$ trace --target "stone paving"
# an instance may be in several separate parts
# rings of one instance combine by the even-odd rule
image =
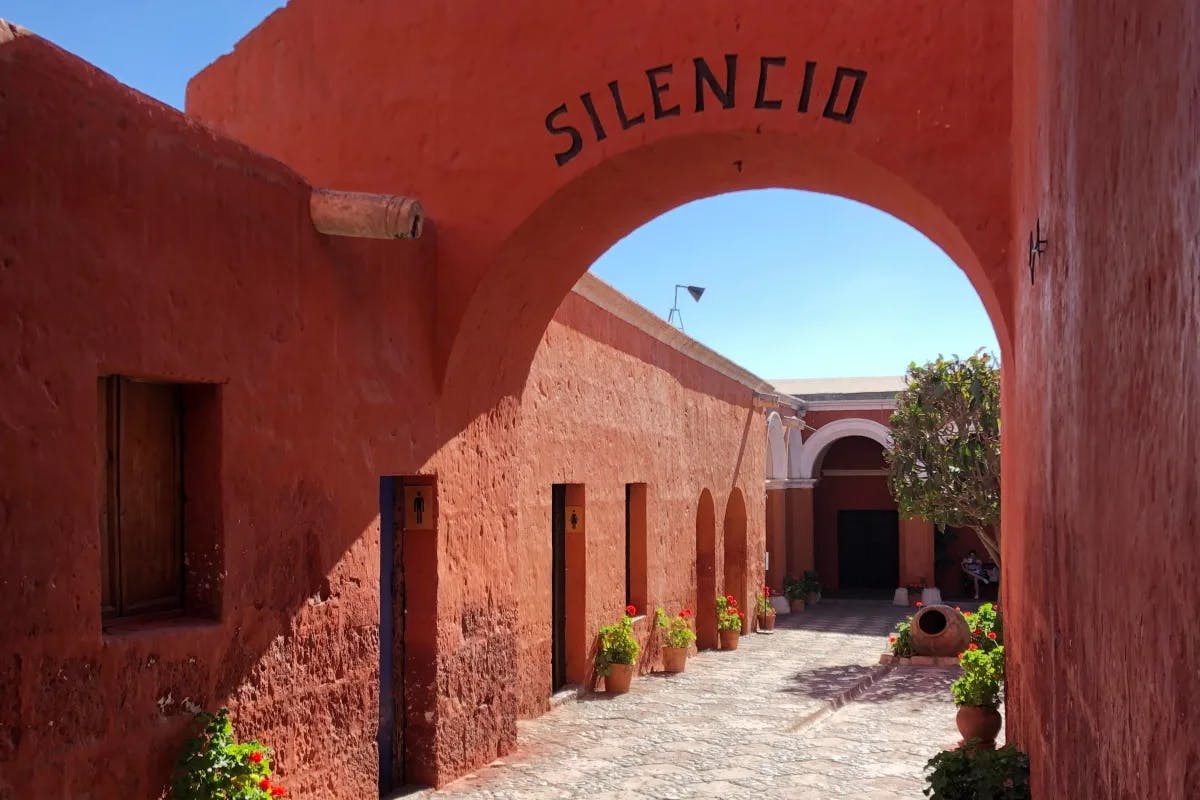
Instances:
[[[722,798],[726,800],[754,798],[894,800],[922,797],[924,764],[934,753],[958,742],[949,687],[955,670],[911,667],[881,667],[877,663],[889,630],[906,611],[877,602],[830,599],[802,614],[779,616],[775,634],[743,636],[737,652],[704,652],[689,660],[686,673],[671,676],[651,675],[636,679],[629,694],[613,698],[600,694],[565,704],[542,717],[520,723],[517,751],[436,792],[425,790],[410,797],[502,800],[532,798]]]

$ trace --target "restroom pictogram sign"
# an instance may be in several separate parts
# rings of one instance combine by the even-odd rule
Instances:
[[[434,494],[433,487],[428,485],[406,485],[404,489],[404,530],[434,530]]]
[[[566,506],[565,510],[566,532],[578,532],[583,530],[583,508],[580,506]]]

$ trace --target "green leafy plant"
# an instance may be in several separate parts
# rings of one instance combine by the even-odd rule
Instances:
[[[741,631],[745,616],[743,612],[737,608],[737,600],[731,595],[716,597],[717,622],[718,631]]]
[[[640,652],[640,647],[633,633],[632,618],[636,612],[633,606],[627,606],[625,615],[619,622],[601,627],[598,633],[598,646],[594,661],[594,668],[598,675],[605,676],[609,674],[611,665],[616,664],[634,665]]]
[[[900,657],[911,657],[914,653],[911,640],[911,616],[897,624],[893,633],[889,638],[889,644],[894,655]]]
[[[1003,646],[1003,621],[999,606],[988,603],[981,604],[976,612],[964,612],[963,616],[971,628],[971,643],[976,645],[979,650],[990,651]]]
[[[776,613],[770,601],[771,593],[770,587],[764,585],[756,596],[756,611],[757,615],[762,617],[775,616]]]
[[[1028,756],[1011,745],[995,749],[980,749],[978,740],[972,739],[961,746],[935,755],[926,765],[928,787],[922,793],[932,800],[1027,800],[1031,797]]]
[[[687,648],[695,641],[696,635],[692,628],[693,611],[689,608],[684,608],[675,617],[671,617],[661,608],[657,608],[656,613],[655,626],[665,630],[665,646],[675,648]]]
[[[903,516],[921,517],[938,526],[966,527],[973,530],[995,563],[1000,565],[1000,549],[997,534],[1000,517],[1000,391],[999,368],[994,357],[981,350],[966,359],[940,357],[922,366],[909,364],[905,389],[896,396],[896,409],[889,422],[893,446],[884,452],[889,465],[889,486]]]
[[[807,592],[806,584],[804,579],[790,576],[784,579],[783,588],[783,594],[789,600],[801,600],[805,599]]]
[[[170,800],[267,800],[286,796],[286,789],[271,782],[270,758],[273,751],[256,742],[237,743],[228,710],[223,708],[213,714],[202,712],[195,716],[201,728],[199,735],[188,740],[177,762],[171,785]]]
[[[958,658],[963,673],[953,682],[951,689],[956,705],[963,706],[975,706],[995,709],[999,706],[1004,674],[1004,649],[1001,645],[991,650],[983,650],[973,643]]]
[[[822,588],[818,574],[815,570],[807,570],[803,573],[802,580],[805,593],[820,593]]]

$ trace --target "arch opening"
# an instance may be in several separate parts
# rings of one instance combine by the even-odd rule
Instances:
[[[742,632],[748,633],[753,622],[752,616],[753,608],[747,590],[747,512],[744,497],[740,489],[735,487],[731,491],[726,507],[723,524],[724,581],[723,591],[736,599],[738,607],[744,614]]]
[[[716,557],[716,528],[715,505],[711,492],[705,488],[701,493],[697,504],[696,517],[695,601],[693,605],[695,611],[697,642],[697,649],[711,649],[717,646],[716,614],[713,601],[717,592]]]

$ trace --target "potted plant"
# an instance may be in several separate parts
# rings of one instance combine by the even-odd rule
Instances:
[[[921,601],[923,592],[925,588],[925,580],[923,576],[914,581],[909,583],[906,587],[908,595],[909,605],[915,605]]]
[[[247,800],[271,800],[286,796],[286,790],[271,780],[271,750],[254,741],[242,743],[236,741],[227,709],[222,708],[216,714],[200,713],[195,717],[202,727],[199,735],[188,740],[176,764],[169,796],[172,800],[218,800],[222,798],[243,798]]]
[[[776,613],[770,601],[771,591],[769,587],[764,585],[756,597],[756,608],[757,626],[759,631],[771,631],[774,629]]]
[[[598,636],[599,641],[594,663],[596,674],[605,678],[605,692],[611,694],[622,694],[628,691],[632,680],[634,668],[640,649],[633,633],[632,619],[637,609],[631,605],[626,607],[626,614],[619,622],[601,627]]]
[[[914,653],[911,641],[911,616],[897,624],[893,633],[889,638],[889,646],[894,657],[903,659],[912,657]]]
[[[661,630],[665,643],[662,648],[663,670],[668,673],[679,673],[685,671],[689,649],[696,638],[692,625],[693,611],[689,608],[684,608],[674,617],[669,617],[661,607],[656,610],[655,626]]]
[[[805,598],[807,605],[814,605],[820,601],[821,597],[821,584],[819,580],[818,573],[814,570],[806,570],[803,575]]]
[[[994,746],[995,739],[1001,728],[1001,717],[998,709],[1004,675],[1004,646],[997,646],[989,650],[983,649],[973,642],[958,658],[963,673],[952,683],[951,690],[958,709],[956,724],[964,740],[979,739],[982,747]]]
[[[928,785],[923,794],[932,800],[977,800],[982,797],[997,800],[1029,800],[1031,794],[1028,756],[1011,745],[996,749],[983,748],[977,740],[970,740],[957,748],[936,754],[926,765]]]
[[[790,609],[792,613],[796,613],[804,611],[805,607],[805,599],[807,592],[805,580],[792,577],[785,578],[783,591],[789,602]]]
[[[737,608],[737,600],[731,595],[716,597],[717,623],[721,650],[733,650],[737,649],[745,615],[742,611]]]

